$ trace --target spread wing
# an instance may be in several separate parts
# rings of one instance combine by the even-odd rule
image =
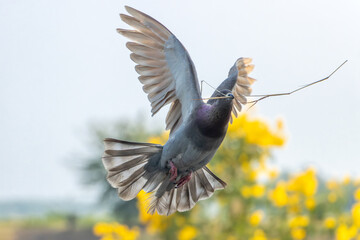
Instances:
[[[251,86],[256,80],[247,75],[254,69],[254,65],[251,64],[252,58],[239,58],[230,70],[227,79],[222,82],[217,89],[219,91],[215,91],[211,97],[221,97],[221,93],[217,92],[225,89],[231,90],[235,98],[233,100],[233,106],[232,111],[236,118],[237,117],[242,108],[242,105],[244,105],[248,102],[246,96],[250,95],[252,91]],[[207,103],[210,103],[215,100],[210,99]],[[232,122],[232,119],[229,120]]]
[[[166,118],[166,130],[170,129],[171,133],[178,128],[182,121],[186,119],[197,105],[201,103],[200,101],[193,101],[200,98],[199,85],[195,68],[191,59],[186,50],[177,38],[163,25],[151,17],[133,8],[126,6],[125,8],[131,16],[120,14],[122,20],[135,29],[133,30],[116,29],[118,32],[133,41],[126,43],[127,48],[132,52],[130,56],[133,61],[138,64],[135,69],[139,74],[139,80],[143,85],[143,89],[151,103],[151,108],[152,115],[156,114],[162,107],[172,102],[172,104]]]

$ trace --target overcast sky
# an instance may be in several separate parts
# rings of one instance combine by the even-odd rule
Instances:
[[[76,172],[69,167],[69,160],[74,152],[84,149],[89,123],[107,124],[124,118],[133,119],[140,113],[144,113],[146,124],[164,127],[165,110],[151,119],[149,104],[134,71],[134,64],[129,58],[129,51],[124,45],[127,40],[115,32],[116,27],[127,27],[119,18],[119,13],[125,13],[123,5],[129,5],[147,13],[161,22],[175,34],[188,50],[196,66],[199,78],[217,86],[227,75],[229,69],[238,57],[252,57],[256,67],[251,76],[258,80],[253,86],[254,94],[288,91],[326,76],[345,60],[350,61],[329,80],[287,97],[267,99],[256,106],[256,113],[270,122],[279,117],[284,119],[289,138],[286,147],[276,151],[274,163],[282,169],[293,169],[298,170],[310,165],[315,166],[323,175],[340,177],[346,174],[360,177],[360,159],[359,155],[360,139],[360,2],[356,0],[339,1],[327,0],[310,1],[266,0],[231,1],[157,0],[120,1],[70,0],[0,0],[0,200],[21,199],[71,199],[79,201],[92,199],[92,191],[81,186]],[[204,96],[209,96],[213,90],[205,86]]]

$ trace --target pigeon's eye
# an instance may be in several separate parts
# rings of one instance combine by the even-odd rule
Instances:
[[[231,93],[227,93],[226,96],[227,97],[229,97],[233,99],[234,97],[235,96]]]

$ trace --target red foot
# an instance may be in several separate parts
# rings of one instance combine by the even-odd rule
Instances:
[[[179,188],[185,184],[190,181],[191,177],[191,171],[189,174],[183,177],[177,182],[175,187],[178,188]]]
[[[177,177],[177,169],[173,162],[171,161],[169,161],[170,167],[171,167],[169,172],[171,176],[170,181],[175,181]]]

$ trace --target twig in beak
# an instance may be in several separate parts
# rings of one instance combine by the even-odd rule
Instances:
[[[248,102],[248,103],[252,103],[252,104],[248,109],[252,108],[256,103],[269,97],[281,96],[290,95],[294,93],[303,89],[321,82],[326,80],[328,79],[344,65],[348,60],[346,60],[331,73],[331,74],[324,78],[306,85],[289,92],[272,94],[262,95],[252,95],[248,97],[260,97],[259,99]]]
[[[234,97],[230,96],[224,96],[222,97],[212,97],[208,98],[194,99],[191,100],[204,100],[217,99],[232,98]]]

